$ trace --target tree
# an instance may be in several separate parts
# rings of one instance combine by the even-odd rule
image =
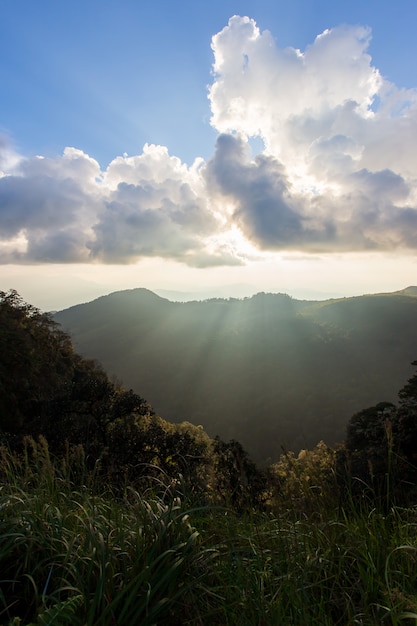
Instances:
[[[337,486],[335,478],[335,470],[336,452],[321,441],[311,450],[301,450],[296,457],[293,452],[284,451],[278,462],[270,466],[268,473],[270,488],[270,503],[272,507],[281,510],[284,506],[300,512],[312,512],[317,510],[319,504],[323,506],[329,506],[329,503],[333,503],[338,494]]]
[[[137,394],[111,381],[106,373],[96,361],[82,357],[74,351],[70,337],[48,315],[25,303],[15,291],[0,292],[0,430],[1,438],[14,448],[21,448],[23,437],[29,435],[34,440],[41,436],[46,438],[51,454],[64,455],[70,447],[82,449],[88,468],[99,467],[103,475],[117,485],[131,484],[146,477],[163,478],[172,481],[182,480],[187,483],[189,492],[198,497],[214,484],[234,506],[239,506],[248,498],[254,503],[261,492],[260,474],[240,444],[234,440],[228,444],[219,440],[214,444],[202,429],[186,423],[173,425],[156,415],[149,404]]]
[[[0,430],[13,434],[29,428],[29,424],[42,423],[47,403],[66,383],[71,373],[74,354],[70,338],[49,315],[24,302],[15,290],[0,293]]]
[[[151,412],[151,408],[140,396],[113,383],[97,362],[82,357],[74,351],[71,339],[47,313],[42,313],[35,307],[24,302],[15,290],[0,293],[0,430],[5,438],[22,435],[46,435],[53,451],[63,451],[67,439],[73,444],[84,444],[87,453],[97,454],[107,445],[107,430],[108,424],[123,416],[133,413],[140,415]]]
[[[382,402],[372,407],[363,410],[353,416],[348,423],[345,448],[339,456],[339,469],[345,464],[344,478],[347,472],[350,478],[358,479],[362,482],[355,482],[356,490],[362,491],[365,485],[372,489],[373,493],[386,501],[393,499],[398,503],[407,503],[416,496],[417,466],[417,374],[415,374],[399,392],[399,406],[386,402]],[[417,367],[417,360],[412,364]]]
[[[249,505],[262,505],[264,499],[265,483],[265,476],[256,466],[251,460],[247,452],[238,441],[234,440],[227,442],[222,441],[218,436],[214,441],[214,449],[215,489],[218,496],[224,504],[230,504],[238,510]]]
[[[339,478],[346,480],[345,470],[347,470],[349,477],[355,480],[350,484],[354,494],[367,492],[385,500],[389,488],[388,477],[388,469],[393,470],[394,448],[394,443],[392,435],[397,410],[394,404],[387,402],[382,402],[376,405],[363,410],[355,414],[348,423],[345,449],[339,452],[338,457]]]
[[[396,416],[394,435],[398,448],[398,454],[402,462],[401,465],[402,478],[403,484],[408,486],[409,491],[415,491],[415,486],[417,482],[417,372],[408,381],[404,387],[399,391],[399,405]],[[412,365],[417,367],[417,361],[413,361]]]

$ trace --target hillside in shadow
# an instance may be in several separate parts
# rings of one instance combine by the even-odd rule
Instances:
[[[322,301],[300,301],[283,294],[260,294],[244,299],[215,299],[182,303],[169,301],[145,289],[122,291],[58,312],[54,317],[72,337],[77,350],[85,356],[98,359],[107,372],[148,400],[159,414],[174,422],[188,421],[204,427],[210,436],[218,435],[224,440],[239,439],[255,460],[262,463],[277,459],[283,448],[294,450],[313,446],[322,439],[330,446],[344,440],[347,420],[357,411],[382,400],[394,401],[401,383],[412,373],[411,362],[417,358],[417,287],[410,287],[400,292]]]

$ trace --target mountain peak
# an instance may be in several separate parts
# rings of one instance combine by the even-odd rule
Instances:
[[[136,288],[125,290],[116,291],[111,293],[106,296],[102,296],[105,298],[117,298],[121,297],[125,299],[127,298],[129,299],[144,300],[146,299],[156,301],[167,301],[167,299],[158,295],[152,291],[146,288],[138,287],[140,288]]]
[[[399,293],[401,293],[405,295],[412,296],[417,296],[417,286],[408,286]]]

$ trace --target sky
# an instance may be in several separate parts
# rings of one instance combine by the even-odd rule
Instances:
[[[77,0],[65,4],[50,0],[0,0],[0,290],[16,289],[26,300],[44,310],[57,310],[117,290],[144,286],[170,298],[247,296],[260,291],[281,292],[309,299],[394,291],[417,283],[417,37],[417,4],[412,0],[332,0],[189,1]]]

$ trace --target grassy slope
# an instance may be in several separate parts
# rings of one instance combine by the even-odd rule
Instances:
[[[247,512],[238,516],[226,508],[192,507],[178,486],[155,492],[140,493],[129,489],[116,495],[98,488],[93,476],[85,474],[82,456],[76,454],[57,463],[51,462],[45,442],[40,441],[20,462],[3,449],[0,468],[2,483],[0,495],[0,622],[7,625],[50,624],[66,626],[142,624],[259,626],[283,624],[300,625],[415,624],[417,620],[417,590],[415,580],[417,553],[416,510],[393,510],[384,515],[363,503],[348,502],[343,509],[329,499],[324,504],[319,497],[309,515],[301,514],[292,501],[276,502],[269,513]]]

